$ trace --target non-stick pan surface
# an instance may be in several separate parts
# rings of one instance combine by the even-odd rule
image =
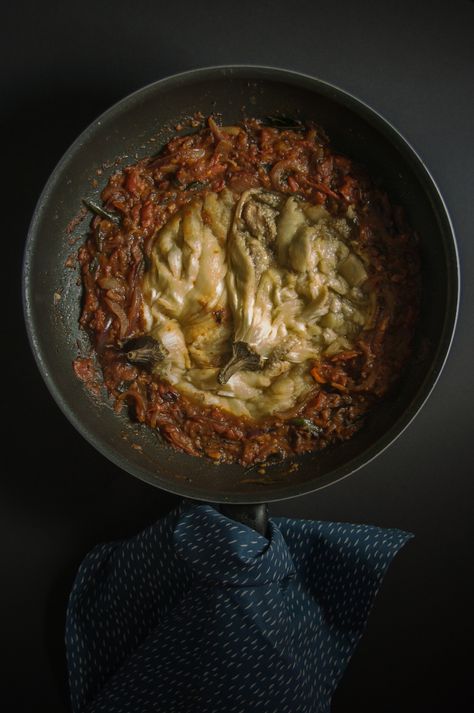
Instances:
[[[361,102],[333,86],[301,74],[266,67],[240,66],[199,69],[170,77],[143,88],[114,105],[83,132],[56,167],[39,200],[29,231],[24,263],[24,303],[27,328],[38,366],[56,402],[79,432],[105,456],[131,474],[155,486],[191,498],[216,502],[255,503],[287,498],[319,489],[357,470],[387,447],[407,426],[428,397],[440,373],[449,350],[456,321],[459,287],[457,252],[452,227],[444,203],[428,171],[407,142],[385,120]],[[131,423],[127,415],[116,415],[105,397],[98,400],[86,390],[73,373],[72,362],[77,355],[77,342],[87,344],[78,327],[81,299],[78,271],[65,267],[66,260],[79,246],[71,241],[86,234],[88,219],[68,234],[67,227],[80,210],[82,197],[96,198],[114,170],[114,160],[121,157],[123,166],[156,151],[169,139],[178,120],[195,112],[222,114],[225,123],[238,122],[243,115],[261,117],[280,113],[314,120],[325,128],[335,148],[366,165],[372,176],[388,190],[393,201],[403,205],[420,238],[423,276],[423,306],[413,359],[394,394],[371,415],[364,429],[348,442],[322,452],[298,457],[298,470],[288,473],[288,462],[269,468],[265,477],[235,465],[219,465],[172,450],[151,429]],[[106,165],[100,177],[95,172]]]

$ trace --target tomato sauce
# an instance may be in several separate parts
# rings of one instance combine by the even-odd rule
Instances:
[[[102,193],[102,214],[93,218],[89,234],[78,253],[85,296],[80,323],[90,333],[104,383],[117,411],[127,406],[132,418],[158,430],[169,443],[189,454],[208,457],[217,462],[238,462],[246,466],[277,457],[321,449],[349,438],[363,426],[365,414],[392,388],[409,360],[419,310],[420,288],[419,261],[416,236],[407,223],[401,208],[392,205],[386,193],[375,185],[362,167],[332,149],[324,132],[319,127],[295,122],[288,128],[272,126],[253,118],[236,127],[220,127],[211,116],[206,125],[190,134],[173,137],[157,156],[146,158],[113,174]],[[181,206],[207,191],[220,192],[225,186],[238,194],[252,186],[294,195],[323,206],[333,215],[345,215],[349,205],[358,223],[355,247],[368,261],[369,280],[377,296],[371,323],[363,329],[352,349],[314,363],[311,372],[315,386],[307,398],[288,412],[256,421],[237,417],[222,410],[192,402],[145,367],[128,364],[123,348],[128,339],[143,334],[141,282],[147,268],[155,234]],[[93,373],[90,363],[78,358],[74,367],[79,378],[87,382],[87,375]]]

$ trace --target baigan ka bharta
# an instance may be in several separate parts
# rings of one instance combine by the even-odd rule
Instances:
[[[394,384],[409,359],[419,307],[420,280],[417,241],[402,212],[356,163],[334,151],[321,127],[282,118],[248,120],[237,126],[219,126],[212,116],[194,132],[172,138],[157,156],[147,158],[114,173],[102,193],[103,206],[91,206],[96,213],[84,245],[78,250],[85,296],[80,324],[89,331],[105,385],[118,411],[126,405],[133,418],[159,431],[175,448],[219,462],[238,462],[246,466],[321,448],[351,437],[363,425],[364,417]],[[74,365],[77,375],[87,382],[92,373],[90,359],[78,358]]]

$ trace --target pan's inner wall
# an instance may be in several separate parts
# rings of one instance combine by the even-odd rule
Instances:
[[[456,255],[445,210],[424,169],[396,133],[360,103],[333,88],[304,77],[268,69],[238,68],[204,70],[175,77],[145,88],[115,106],[84,132],[57,168],[40,200],[32,225],[25,257],[25,309],[33,346],[42,371],[58,403],[71,421],[101,452],[124,469],[154,485],[194,498],[219,501],[254,502],[283,498],[326,485],[360,466],[388,444],[414,415],[441,369],[455,320],[457,287]],[[256,483],[260,478],[237,465],[220,466],[170,450],[151,430],[131,423],[126,415],[118,417],[106,402],[100,403],[87,392],[73,374],[71,363],[77,355],[77,340],[85,342],[78,328],[81,294],[77,271],[65,268],[65,261],[78,247],[70,245],[66,227],[81,208],[81,197],[97,197],[114,169],[110,164],[116,157],[123,156],[123,166],[155,151],[172,136],[174,125],[185,116],[197,111],[206,115],[219,111],[226,123],[238,121],[244,115],[257,117],[281,113],[315,120],[325,128],[335,148],[366,165],[372,176],[388,189],[393,202],[405,205],[410,221],[419,234],[422,257],[424,299],[415,358],[393,397],[386,401],[370,419],[365,429],[350,441],[325,452],[301,457],[299,470],[288,475],[286,464],[269,469],[265,485]],[[109,164],[95,189],[91,181],[102,164]],[[79,238],[87,228],[86,220],[71,235]]]

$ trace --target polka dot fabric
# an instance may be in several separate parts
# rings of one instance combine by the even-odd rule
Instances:
[[[66,642],[73,713],[254,713],[329,713],[332,694],[361,636],[382,577],[395,554],[412,535],[403,532],[362,525],[339,524],[276,518],[269,522],[269,540],[245,526],[228,519],[210,505],[186,504],[132,539],[96,547],[82,563],[72,591],[67,614]]]

